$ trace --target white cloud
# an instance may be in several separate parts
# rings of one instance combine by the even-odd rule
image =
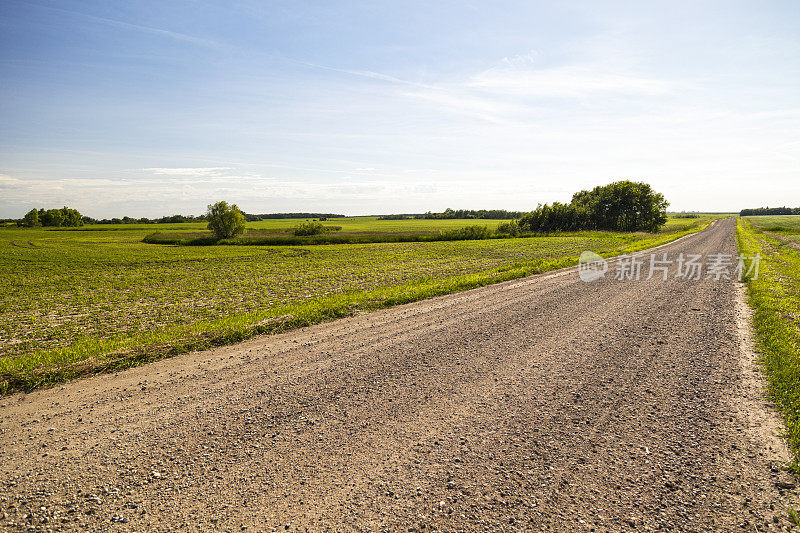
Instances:
[[[189,167],[187,168],[146,168],[140,170],[151,172],[156,175],[179,176],[194,176],[198,177],[213,176],[218,176],[223,171],[231,170],[231,167]]]
[[[0,174],[0,187],[16,185],[21,183],[21,180],[5,174]]]
[[[471,94],[458,88],[436,88],[438,89],[413,92],[404,92],[403,95],[435,106],[441,110],[452,112],[494,123],[504,123],[508,121],[503,117],[513,116],[518,109],[519,105],[494,98]]]
[[[606,70],[602,65],[573,65],[547,69],[520,68],[518,64],[511,64],[487,70],[476,75],[466,83],[467,87],[497,94],[536,97],[583,97],[596,94],[649,95],[663,95],[673,92],[675,84],[663,80],[653,79],[629,73],[617,73]]]
[[[509,57],[505,57],[500,60],[500,64],[510,67],[528,66],[534,64],[541,54],[533,49],[530,52]]]
[[[373,71],[365,70],[356,70],[332,67],[304,61],[295,61],[293,62],[317,69],[340,73],[359,77],[382,81],[394,84],[407,85],[428,88],[434,88],[433,86],[421,83],[402,79],[389,75]]]

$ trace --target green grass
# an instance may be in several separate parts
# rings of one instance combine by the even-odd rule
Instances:
[[[493,231],[503,220],[429,220],[383,221],[375,217],[353,217],[335,220],[344,222],[341,226],[330,222],[324,224],[325,231],[321,234],[305,236],[295,236],[293,230],[298,220],[273,220],[250,223],[244,235],[233,238],[217,240],[210,231],[197,231],[192,223],[192,230],[156,231],[145,236],[142,241],[151,244],[160,244],[192,246],[229,245],[302,246],[340,244],[399,243],[418,242],[447,241],[498,238],[509,238],[509,235],[496,235]],[[662,232],[678,231],[695,225],[692,220],[677,217],[669,219]],[[518,237],[525,238],[534,236],[533,234],[525,234]]]
[[[764,229],[789,233],[799,228],[800,217],[795,216],[777,217],[765,217],[740,218],[737,227],[737,237],[741,253],[750,256],[759,253],[762,257],[758,279],[747,279],[749,302],[754,310],[754,327],[757,337],[757,344],[765,373],[768,379],[770,396],[777,406],[786,424],[788,441],[795,455],[795,468],[800,451],[800,297],[800,250],[787,245],[785,240]],[[786,228],[780,231],[775,227]]]
[[[296,235],[292,228],[256,229],[248,228],[243,235],[231,238],[217,239],[212,232],[155,232],[144,237],[143,242],[150,244],[170,244],[194,246],[227,245],[301,246],[339,244],[355,244],[447,241],[499,238],[504,236],[494,234],[486,225],[474,224],[455,228],[447,226],[437,231],[427,229],[414,231],[342,231],[342,226],[322,225],[322,232],[305,235]]]
[[[323,224],[343,227],[341,232],[405,232],[409,233],[426,232],[437,232],[441,230],[455,229],[474,224],[485,225],[491,230],[495,229],[503,220],[466,220],[462,219],[442,220],[413,219],[407,220],[378,220],[378,217],[347,217],[326,220]],[[247,228],[276,230],[293,228],[300,220],[284,219],[282,220],[265,220],[249,223]]]
[[[751,224],[761,230],[781,235],[794,240],[800,240],[800,215],[776,215],[774,216],[759,216],[745,217]]]
[[[84,227],[77,230],[0,229],[0,291],[0,392],[33,389],[82,375],[122,368],[190,350],[235,342],[257,334],[279,331],[348,315],[361,310],[371,310],[502,281],[574,264],[582,250],[593,250],[606,256],[635,251],[666,242],[695,230],[709,220],[684,219],[670,222],[661,234],[589,232],[520,239],[338,245],[301,247],[289,246],[159,246],[141,243],[143,236],[153,231],[153,225]],[[396,231],[407,231],[406,223],[431,232],[467,226],[471,221],[385,221],[352,219],[352,227],[364,231],[385,231],[384,222]],[[203,224],[175,224],[167,229],[176,232],[198,232]],[[297,221],[275,220],[251,224],[256,230],[266,222],[276,227],[292,227]],[[499,221],[480,221],[490,227]],[[343,219],[336,219],[335,224],[345,226]]]

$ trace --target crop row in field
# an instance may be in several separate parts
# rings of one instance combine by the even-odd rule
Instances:
[[[800,216],[765,216],[740,219],[737,228],[737,235],[741,253],[752,256],[758,253],[762,257],[758,279],[747,280],[749,301],[754,310],[754,327],[764,369],[768,379],[770,395],[775,402],[784,419],[787,429],[787,436],[796,458],[800,457],[800,355],[800,250],[796,239],[800,234]]]
[[[0,234],[3,301],[0,310],[0,388],[28,387],[99,368],[111,361],[126,363],[210,344],[228,342],[277,327],[301,325],[351,313],[354,308],[373,308],[530,274],[575,263],[580,252],[586,249],[609,255],[641,249],[667,241],[694,230],[702,221],[686,221],[659,235],[596,232],[522,239],[297,247],[227,246],[195,247],[147,245],[140,240],[153,227],[66,231],[9,229]],[[274,323],[270,317],[291,317]]]

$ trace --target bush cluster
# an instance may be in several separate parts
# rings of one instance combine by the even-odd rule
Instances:
[[[76,210],[65,206],[60,209],[33,209],[26,214],[21,221],[20,225],[27,227],[36,227],[40,226],[51,227],[78,227],[84,224],[81,214]]]
[[[440,233],[441,240],[472,240],[487,239],[491,237],[491,231],[485,226],[475,225],[460,228],[442,231]]]
[[[603,230],[631,232],[636,231],[656,232],[667,220],[666,208],[669,204],[660,193],[654,192],[650,185],[641,182],[619,181],[603,186],[598,186],[591,190],[584,190],[574,194],[571,202],[567,204],[556,202],[551,205],[540,205],[533,211],[525,215],[518,221],[521,231],[537,233],[544,233],[560,231]]]
[[[308,236],[321,234],[326,230],[323,224],[317,221],[306,221],[298,224],[294,229],[293,234],[296,236]]]

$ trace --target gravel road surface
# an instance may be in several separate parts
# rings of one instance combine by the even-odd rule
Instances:
[[[0,529],[120,531],[204,530],[519,531],[627,531],[632,530],[749,531],[789,529],[784,503],[794,496],[794,481],[784,467],[788,456],[754,370],[740,288],[736,281],[655,276],[647,281],[650,251],[645,253],[641,280],[614,280],[620,262],[612,263],[604,279],[583,283],[574,268],[415,303],[208,351],[189,354],[112,375],[99,376],[28,394],[0,397]],[[659,254],[737,254],[731,218],[653,252]]]

